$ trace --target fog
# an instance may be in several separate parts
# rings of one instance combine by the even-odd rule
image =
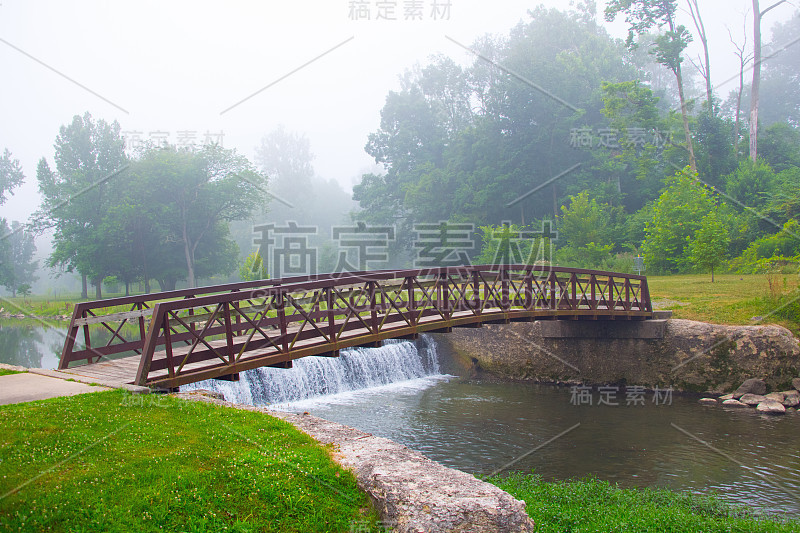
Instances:
[[[0,6],[0,59],[3,67],[0,148],[8,148],[21,163],[27,179],[2,208],[3,218],[24,221],[39,205],[35,176],[36,164],[41,157],[53,158],[53,143],[60,127],[87,110],[96,119],[119,122],[128,139],[166,139],[169,143],[219,141],[252,159],[260,137],[282,125],[309,138],[316,176],[337,181],[348,192],[363,172],[375,169],[375,163],[363,150],[368,134],[378,128],[386,93],[397,88],[400,74],[434,54],[446,55],[465,65],[476,59],[453,41],[468,45],[484,34],[506,34],[535,4],[518,0],[491,3],[475,0],[437,1],[423,0],[421,20],[405,20],[405,1],[394,1],[396,21],[379,18],[378,2],[368,2],[370,19],[354,20],[354,2],[346,0],[299,2],[73,2],[6,0]],[[700,2],[710,42],[714,85],[723,100],[736,84],[738,64],[727,30],[741,40],[744,14],[752,8],[750,0],[704,0]],[[764,41],[769,41],[769,27],[790,17],[796,8],[786,4],[772,10],[764,20]],[[603,2],[598,3],[598,17],[613,36],[624,37],[626,26],[622,16],[614,23],[602,22]],[[543,5],[565,9],[572,3],[547,0]],[[40,258],[49,247],[46,237],[37,240]],[[696,58],[701,48],[697,38],[686,55]],[[694,33],[689,12],[681,12],[681,21]],[[752,16],[746,30],[752,33]]]

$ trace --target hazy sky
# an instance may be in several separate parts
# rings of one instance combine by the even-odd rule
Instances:
[[[386,93],[398,87],[398,74],[433,54],[445,54],[464,64],[472,58],[444,36],[468,45],[484,33],[507,33],[536,3],[514,0],[450,0],[449,19],[433,20],[433,3],[446,4],[446,0],[420,0],[423,20],[404,20],[405,0],[384,1],[384,5],[395,5],[396,21],[377,20],[379,0],[369,0],[371,20],[350,20],[350,0],[313,0],[302,2],[67,1],[3,0],[0,6],[0,62],[3,82],[0,86],[0,149],[7,148],[21,161],[28,181],[2,209],[6,218],[24,220],[38,205],[34,173],[38,159],[44,155],[52,162],[54,140],[60,126],[88,110],[96,118],[119,121],[124,132],[140,132],[143,139],[165,134],[171,143],[180,142],[179,136],[201,142],[207,133],[222,137],[224,147],[234,147],[251,159],[261,136],[281,124],[310,138],[317,175],[337,180],[349,189],[363,171],[375,163],[363,150],[368,134],[377,129]],[[751,0],[700,0],[711,43],[715,85],[736,76],[737,64],[725,25],[741,36],[743,14],[750,9]],[[784,5],[768,14],[763,28],[790,17],[796,8]],[[624,37],[624,22],[607,26],[614,36]],[[548,7],[569,8],[569,2],[546,1]],[[718,92],[723,98],[736,83],[731,81]],[[231,107],[263,88],[261,93]]]

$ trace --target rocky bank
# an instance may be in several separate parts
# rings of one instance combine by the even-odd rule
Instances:
[[[650,387],[671,387],[680,391],[722,393],[732,391],[748,378],[762,379],[771,391],[791,389],[792,379],[800,375],[800,344],[790,331],[780,326],[730,326],[678,319],[651,321],[648,329],[658,333],[643,335],[632,333],[637,325],[626,321],[581,323],[574,336],[552,336],[553,325],[539,321],[488,325],[478,329],[456,329],[447,334],[435,334],[437,342],[450,348],[462,364],[469,366],[477,373],[489,373],[502,378],[535,382],[634,385]]]

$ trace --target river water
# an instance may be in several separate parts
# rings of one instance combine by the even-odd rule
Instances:
[[[209,381],[185,387],[219,390],[231,401],[312,414],[399,442],[445,465],[480,475],[511,471],[536,472],[551,480],[593,476],[629,487],[659,487],[703,493],[715,492],[726,501],[746,504],[766,513],[800,515],[800,413],[793,412],[781,417],[763,416],[750,409],[735,410],[698,404],[697,398],[660,391],[613,390],[580,392],[571,388],[476,379],[440,350],[432,337],[424,336],[417,342],[392,342],[380,348],[345,350],[340,358],[307,358],[296,361],[292,370],[263,368],[244,373],[239,383]],[[33,328],[22,330],[0,326],[0,362],[54,368],[63,338],[62,331]]]

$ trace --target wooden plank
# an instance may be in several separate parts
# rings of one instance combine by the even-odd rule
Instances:
[[[73,324],[77,326],[89,325],[106,322],[120,322],[123,320],[152,316],[152,309],[143,309],[141,310],[135,310],[104,315],[92,316],[85,318],[78,318],[73,320]]]

